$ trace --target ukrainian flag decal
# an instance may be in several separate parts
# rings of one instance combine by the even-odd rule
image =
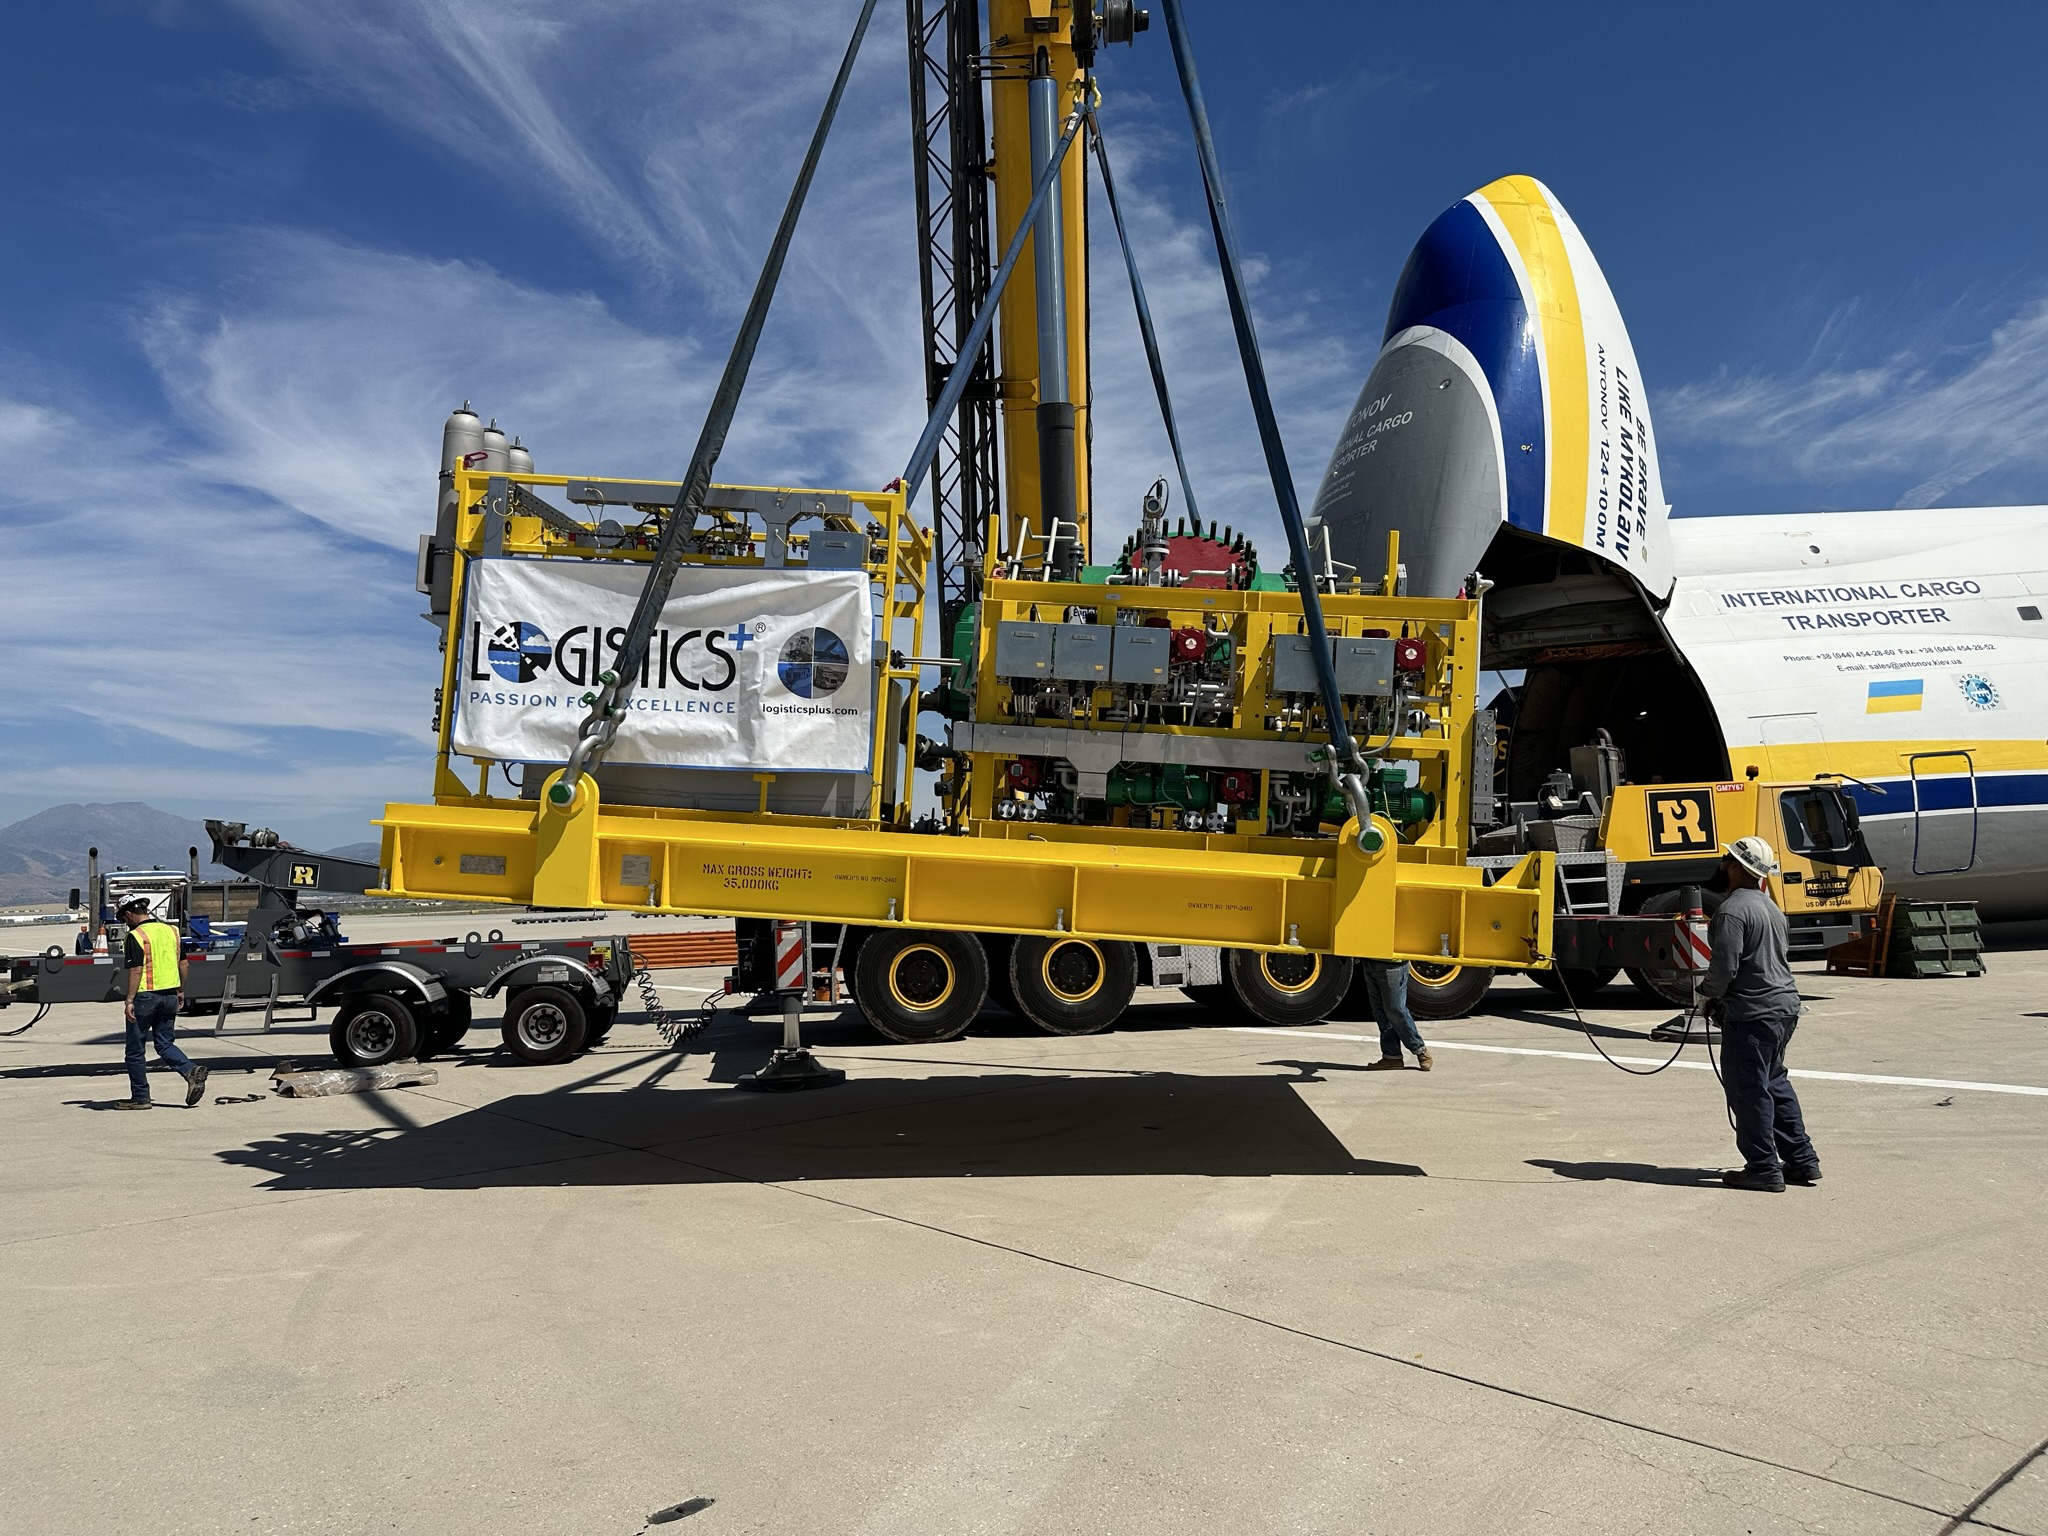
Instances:
[[[1922,679],[1874,681],[1868,685],[1866,713],[1920,711],[1924,693]]]

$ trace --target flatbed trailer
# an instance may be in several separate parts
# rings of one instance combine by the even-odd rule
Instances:
[[[260,892],[254,913],[232,948],[208,948],[184,935],[184,1012],[195,1017],[212,1014],[214,1034],[270,1032],[281,1009],[305,1008],[305,1023],[332,1007],[329,1040],[336,1057],[352,1066],[445,1053],[468,1032],[476,999],[504,997],[503,1039],[521,1060],[542,1064],[567,1058],[604,1037],[616,1020],[620,999],[637,972],[628,937],[507,939],[500,930],[440,939],[357,944],[342,940],[331,914],[298,905],[300,891],[359,892],[380,879],[379,866],[296,848],[269,832],[209,821],[215,861],[249,876]],[[40,954],[7,960],[0,1006],[119,1002],[125,997],[127,972],[119,949],[81,957],[54,945]],[[235,1018],[261,1012],[254,1029],[234,1027]]]

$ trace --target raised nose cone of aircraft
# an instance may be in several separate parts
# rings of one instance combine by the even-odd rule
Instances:
[[[1363,570],[1377,569],[1388,530],[1399,528],[1413,594],[1450,595],[1480,565],[1502,528],[1584,549],[1626,571],[1659,598],[1670,588],[1664,505],[1647,405],[1631,344],[1608,285],[1578,229],[1550,191],[1532,178],[1514,175],[1491,183],[1443,212],[1425,231],[1404,265],[1390,308],[1381,352],[1343,430],[1316,498],[1314,513],[1329,529],[1333,555]]]

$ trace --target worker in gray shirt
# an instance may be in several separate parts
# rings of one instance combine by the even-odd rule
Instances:
[[[1809,1186],[1821,1178],[1818,1156],[1804,1126],[1801,1107],[1787,1075],[1784,1055],[1803,1008],[1789,965],[1789,925],[1764,886],[1780,867],[1772,847],[1760,837],[1743,837],[1725,849],[1722,870],[1729,891],[1710,924],[1711,963],[1699,987],[1721,1024],[1723,1084],[1744,1168],[1723,1173],[1724,1183],[1734,1188],[1782,1193],[1788,1181]]]

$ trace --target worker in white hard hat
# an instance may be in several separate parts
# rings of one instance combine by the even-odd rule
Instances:
[[[1750,835],[1726,846],[1721,867],[1728,893],[1710,922],[1711,961],[1699,987],[1721,1024],[1723,1085],[1744,1167],[1723,1173],[1724,1184],[1737,1189],[1782,1192],[1788,1182],[1811,1186],[1821,1178],[1818,1156],[1804,1125],[1801,1107],[1787,1075],[1784,1055],[1803,1008],[1789,965],[1789,924],[1766,887],[1779,868],[1774,850],[1764,839]]]

